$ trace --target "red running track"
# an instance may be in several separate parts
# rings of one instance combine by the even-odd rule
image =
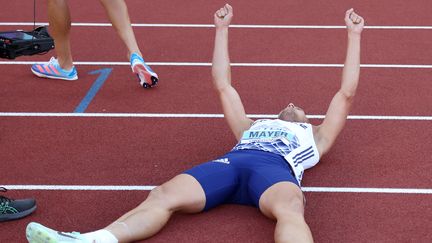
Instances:
[[[217,97],[211,85],[210,67],[175,67],[159,66],[155,67],[167,81],[156,89],[146,92],[141,89],[128,66],[115,66],[113,71],[89,106],[86,112],[164,113],[221,113],[220,105],[216,101]],[[238,89],[248,113],[253,114],[276,114],[291,101],[304,108],[308,114],[324,114],[331,99],[337,89],[340,82],[341,68],[277,68],[233,67],[234,86]],[[351,115],[379,115],[424,116],[430,115],[432,101],[429,69],[403,69],[363,68],[357,97]],[[0,103],[0,110],[10,112],[73,112],[98,76],[87,74],[91,71],[107,66],[78,66],[80,82],[58,82],[54,80],[35,80],[27,66],[18,65],[0,66],[15,74],[9,78],[4,78],[0,95],[5,102]]]
[[[7,173],[2,173],[0,183],[8,185],[158,185],[185,169],[219,155],[232,147],[235,141],[222,118],[98,118],[0,117],[1,168],[7,168]],[[431,188],[430,177],[431,167],[429,121],[349,120],[335,147],[316,167],[305,174],[304,186],[334,187]],[[316,242],[431,242],[430,225],[430,195],[307,192],[306,219],[312,230]],[[210,67],[191,67],[153,66],[161,77],[161,86],[149,91],[140,89],[128,66],[112,66],[113,71],[86,111],[101,113],[176,113],[219,114],[221,110],[211,86]],[[231,1],[236,10],[234,24],[323,25],[343,25],[343,12],[352,5],[366,17],[368,25],[431,25],[429,14],[431,1],[387,1],[343,1],[330,2],[274,1],[270,4],[251,4],[247,1]],[[341,68],[303,68],[233,67],[234,84],[242,96],[248,114],[275,114],[290,101],[302,106],[309,114],[323,114],[339,83]],[[88,231],[103,227],[144,200],[148,191],[23,191],[9,191],[8,196],[19,198],[31,195],[37,198],[39,208],[34,214],[22,220],[4,223],[0,226],[0,242],[25,242],[24,230],[27,222],[36,221],[67,231]],[[232,62],[283,63],[343,63],[345,34],[344,29],[326,30],[231,29],[230,41]],[[430,69],[363,68],[353,115],[400,116],[431,116]],[[2,84],[0,91],[0,112],[73,112],[96,78],[90,71],[111,66],[78,66],[80,79],[77,83],[35,79],[26,65],[0,65]],[[170,242],[174,239],[179,242],[272,242],[274,223],[261,215],[256,208],[226,205],[204,214],[175,216],[161,233],[148,242]],[[210,62],[213,42],[213,28],[170,28],[136,27],[135,32],[148,62]],[[431,64],[430,30],[368,30],[363,34],[362,63],[375,64]],[[213,12],[221,3],[214,1],[145,1],[127,0],[133,23],[182,23],[211,24]],[[125,62],[125,51],[110,27],[73,27],[73,42],[75,61],[96,61]],[[107,22],[103,10],[96,1],[91,2],[71,1],[73,22]],[[4,22],[29,22],[32,15],[30,3],[21,0],[8,3],[11,9],[24,9],[19,13],[6,11],[1,15]],[[41,1],[38,8],[38,21],[46,21],[45,2]],[[19,59],[34,61],[47,60],[49,55]],[[9,26],[0,26],[0,30],[8,30]]]

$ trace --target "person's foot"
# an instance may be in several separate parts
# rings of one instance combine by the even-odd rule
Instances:
[[[7,221],[17,219],[24,217],[32,213],[37,208],[35,199],[32,198],[15,200],[2,196],[0,196],[0,222],[5,221]],[[4,192],[8,191],[4,188],[0,187],[0,192]]]
[[[130,58],[130,61],[132,72],[136,74],[139,80],[141,86],[145,88],[150,88],[154,86],[158,83],[158,75],[147,65],[142,57],[136,53],[133,53]]]
[[[32,222],[27,225],[26,232],[26,237],[29,243],[74,243],[72,242],[79,243],[92,243],[87,240],[84,236],[77,232],[71,232],[71,233],[56,231],[38,223]]]
[[[53,79],[70,80],[77,80],[78,78],[77,71],[75,67],[74,66],[69,70],[63,70],[59,64],[57,59],[53,57],[52,56],[50,60],[48,63],[44,64],[36,64],[32,65],[31,70],[36,76],[40,77]]]

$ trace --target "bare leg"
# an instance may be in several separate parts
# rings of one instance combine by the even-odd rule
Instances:
[[[292,183],[288,182],[280,182],[267,189],[260,198],[260,209],[263,214],[272,219],[276,219],[277,221],[275,232],[275,243],[284,243],[291,242],[300,243],[313,242],[312,234],[304,218],[304,209],[303,194],[299,187]]]
[[[202,211],[205,205],[205,195],[200,183],[190,175],[182,174],[175,177],[169,181],[151,191],[146,200],[136,208],[125,214],[105,229],[111,232],[121,242],[127,242],[145,239],[150,237],[158,232],[167,222],[172,214],[177,211],[189,213],[196,213]]]
[[[131,24],[126,3],[122,0],[100,0],[104,7],[113,26],[120,37],[126,46],[128,50],[127,56],[129,60],[131,54],[135,52],[142,56],[135,37]]]
[[[71,55],[70,39],[71,19],[68,5],[67,4],[67,0],[48,0],[48,11],[49,25],[50,33],[54,40],[58,61],[60,65],[63,69],[68,70],[72,68],[73,64],[72,53]]]

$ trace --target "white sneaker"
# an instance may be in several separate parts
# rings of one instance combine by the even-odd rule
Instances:
[[[32,222],[27,225],[26,232],[26,236],[29,243],[92,243],[84,238],[85,237],[78,232],[73,232],[69,233],[57,231],[53,230],[42,225],[38,223]]]
[[[32,65],[31,70],[36,76],[44,78],[56,79],[67,80],[77,80],[78,78],[77,71],[74,65],[71,70],[68,71],[61,68],[56,58],[52,57],[48,63],[42,64],[36,64]]]

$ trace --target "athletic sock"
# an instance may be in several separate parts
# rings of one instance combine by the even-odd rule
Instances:
[[[83,234],[84,237],[88,240],[93,243],[118,243],[118,240],[110,231],[103,229],[102,230],[98,230],[96,231]]]

